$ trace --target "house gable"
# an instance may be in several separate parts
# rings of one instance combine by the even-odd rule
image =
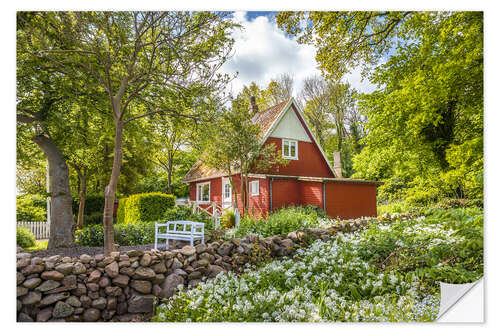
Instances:
[[[304,128],[301,123],[293,109],[289,107],[281,118],[276,126],[268,136],[268,137],[298,140],[296,141],[313,142],[309,136]]]

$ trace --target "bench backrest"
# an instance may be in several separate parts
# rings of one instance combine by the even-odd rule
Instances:
[[[155,229],[158,234],[159,227],[166,227],[166,233],[171,234],[183,234],[204,235],[204,223],[199,222],[187,221],[167,221],[167,223],[161,223],[155,222]]]

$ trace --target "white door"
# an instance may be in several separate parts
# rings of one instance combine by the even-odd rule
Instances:
[[[229,208],[232,206],[232,190],[230,182],[228,178],[223,178],[222,181],[222,205],[224,209]]]

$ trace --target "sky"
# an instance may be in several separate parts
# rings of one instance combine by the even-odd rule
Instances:
[[[233,14],[234,19],[244,28],[234,31],[233,36],[235,42],[233,49],[233,57],[221,67],[222,72],[230,74],[238,73],[237,77],[231,82],[230,90],[236,95],[244,85],[248,85],[252,82],[256,82],[261,88],[265,88],[271,80],[283,73],[290,73],[294,78],[294,98],[300,92],[304,78],[317,74],[321,74],[315,59],[316,52],[314,47],[310,45],[299,44],[293,36],[288,36],[276,26],[275,18],[276,12],[248,12],[238,11]],[[367,93],[373,91],[375,86],[366,80],[362,82],[360,69],[355,69],[344,78],[358,91]]]

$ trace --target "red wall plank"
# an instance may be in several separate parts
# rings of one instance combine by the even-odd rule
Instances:
[[[332,182],[328,182],[325,184],[326,190],[326,211],[329,216],[334,218],[338,217],[346,219],[351,218],[356,218],[364,216],[377,216],[376,195],[376,185],[370,184],[350,183]]]
[[[318,182],[306,181],[300,181],[301,199],[301,205],[315,205],[323,209],[323,196],[322,183]]]

